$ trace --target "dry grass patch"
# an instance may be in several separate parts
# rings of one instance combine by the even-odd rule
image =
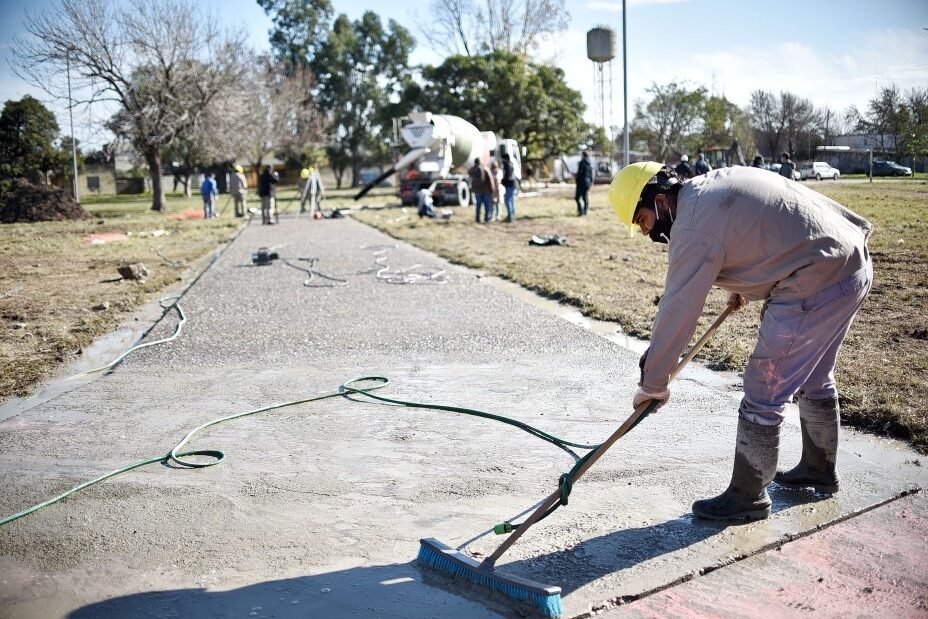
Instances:
[[[178,281],[189,266],[232,236],[241,221],[230,216],[206,221],[199,219],[174,221],[149,209],[150,198],[143,196],[119,196],[104,200],[87,200],[83,205],[94,217],[84,220],[10,224],[0,225],[0,364],[4,369],[0,381],[0,398],[26,395],[35,382],[46,377],[60,364],[78,354],[97,337],[114,329],[127,312],[149,300],[169,285]],[[151,273],[145,282],[121,281],[116,269],[121,264],[143,262]],[[178,198],[170,200],[170,214],[203,207],[199,196],[188,199]],[[92,234],[128,234],[128,240],[95,244],[85,242]],[[173,266],[155,253],[156,249],[172,262]],[[109,309],[92,309],[105,304]]]
[[[618,322],[626,332],[647,339],[656,311],[656,300],[662,292],[667,264],[666,248],[638,235],[630,239],[607,205],[605,187],[594,188],[590,215],[578,219],[571,191],[518,200],[516,223],[475,224],[472,209],[457,208],[451,220],[418,220],[413,207],[357,211],[355,217],[392,235],[461,264],[512,280],[526,287],[576,306],[588,316]],[[876,272],[874,290],[858,317],[838,364],[844,419],[867,430],[909,439],[919,450],[928,451],[928,412],[922,404],[928,397],[928,267],[928,183],[899,180],[893,183],[814,183],[810,185],[871,220],[877,226],[871,244]],[[727,321],[700,356],[712,367],[741,371],[754,345],[759,321],[759,302]],[[716,289],[710,295],[698,332],[704,330],[721,310],[728,295]],[[529,246],[531,234],[559,234],[568,238],[571,246]],[[334,197],[326,207],[352,204],[346,197]]]

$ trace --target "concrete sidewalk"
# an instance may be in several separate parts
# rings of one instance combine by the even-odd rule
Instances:
[[[420,537],[434,537],[476,553],[489,554],[500,540],[484,534],[496,523],[520,514],[554,489],[558,476],[573,464],[567,453],[509,426],[449,413],[382,406],[338,398],[286,408],[216,426],[190,447],[224,450],[228,459],[218,466],[194,471],[155,465],[116,478],[0,530],[0,616],[484,617],[511,614],[510,606],[425,579],[413,564]],[[381,374],[394,381],[384,392],[400,398],[470,407],[510,416],[576,442],[601,442],[628,415],[637,375],[637,355],[501,291],[473,274],[349,220],[288,219],[277,226],[250,225],[181,300],[190,322],[176,341],[133,353],[115,371],[0,423],[0,514],[12,513],[94,476],[136,460],[164,453],[194,427],[213,418],[330,391],[353,376]],[[624,438],[574,489],[569,505],[524,536],[499,569],[563,588],[567,617],[607,608],[872,506],[928,481],[917,455],[903,445],[848,431],[841,448],[842,494],[824,501],[800,492],[774,491],[774,514],[768,521],[730,528],[691,520],[691,501],[723,490],[729,479],[736,422],[738,388],[694,366],[678,378],[671,403]],[[279,262],[267,267],[250,266],[250,252],[271,245],[285,258],[317,257],[316,270],[348,280],[343,287],[304,287],[305,274]],[[396,272],[419,264],[448,270],[446,285],[393,285],[375,278],[374,247],[385,247],[387,265]],[[784,432],[782,462],[798,460],[799,432],[794,418]],[[176,319],[170,313],[149,338],[171,334]],[[923,552],[923,540],[913,540],[912,552]]]
[[[796,540],[788,542],[697,578],[599,615],[608,619],[658,617],[809,617],[870,617],[925,618],[928,613],[928,497],[922,492],[900,498]]]

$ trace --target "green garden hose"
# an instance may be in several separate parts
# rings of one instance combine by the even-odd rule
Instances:
[[[219,464],[226,456],[219,450],[203,450],[179,451],[199,433],[211,427],[228,421],[290,406],[337,397],[363,396],[377,401],[406,407],[448,411],[492,420],[511,425],[563,449],[573,448],[590,450],[571,471],[561,476],[562,504],[566,505],[572,484],[572,474],[578,467],[599,445],[571,442],[519,421],[511,418],[469,408],[409,401],[377,395],[372,392],[386,386],[390,381],[386,376],[365,376],[349,380],[335,391],[324,393],[313,397],[280,403],[214,419],[191,430],[181,441],[165,454],[141,460],[82,483],[57,496],[1,519],[0,527],[47,507],[99,482],[146,465],[157,463],[172,463],[187,468],[203,468]],[[359,386],[365,382],[374,382],[372,386]],[[510,530],[519,526],[507,523]],[[193,456],[207,459],[189,460]]]

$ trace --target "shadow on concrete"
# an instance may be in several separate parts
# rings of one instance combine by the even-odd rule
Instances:
[[[710,538],[733,526],[742,526],[749,523],[726,523],[699,519],[688,513],[677,518],[657,524],[620,530],[584,541],[568,549],[501,566],[501,570],[546,584],[560,586],[565,596],[588,584],[613,573],[622,571],[664,555],[668,555]],[[827,498],[810,492],[787,490],[770,486],[773,514],[787,509]],[[676,572],[664,570],[667,581],[652,583],[655,587],[664,585],[685,574]],[[706,557],[706,568],[725,557]]]
[[[69,619],[92,619],[104,617],[276,617],[281,619],[312,617],[340,618],[374,616],[389,619],[424,619],[434,617],[487,617],[516,616],[515,607],[508,601],[483,590],[464,587],[428,570],[421,572],[412,561],[407,563],[353,568],[320,574],[263,582],[225,591],[211,591],[201,588],[180,589],[133,594],[84,606],[69,615]],[[547,584],[560,585],[565,596],[585,585],[605,576],[682,549],[716,535],[731,525],[699,520],[687,515],[655,525],[622,530],[587,540],[572,548],[501,566],[501,572],[518,575]],[[810,493],[778,493],[774,494],[774,512],[822,498]],[[668,574],[669,581],[680,575]]]
[[[211,591],[201,588],[180,589],[139,593],[111,599],[85,606],[68,615],[68,619],[91,619],[119,617],[244,617],[290,619],[313,617],[338,619],[364,617],[378,617],[386,619],[429,619],[435,617],[459,617],[492,618],[510,615],[503,601],[480,597],[479,592],[462,591],[458,588],[432,586],[412,562],[402,564],[362,567],[294,578],[267,581],[225,591]]]

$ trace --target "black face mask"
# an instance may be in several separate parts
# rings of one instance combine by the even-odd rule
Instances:
[[[673,222],[665,219],[656,221],[649,234],[649,237],[652,241],[667,244],[669,239]]]
[[[657,242],[667,244],[669,240],[673,223],[673,219],[669,212],[662,217],[659,209],[655,203],[654,208],[656,216],[656,220],[648,236],[653,242]]]

